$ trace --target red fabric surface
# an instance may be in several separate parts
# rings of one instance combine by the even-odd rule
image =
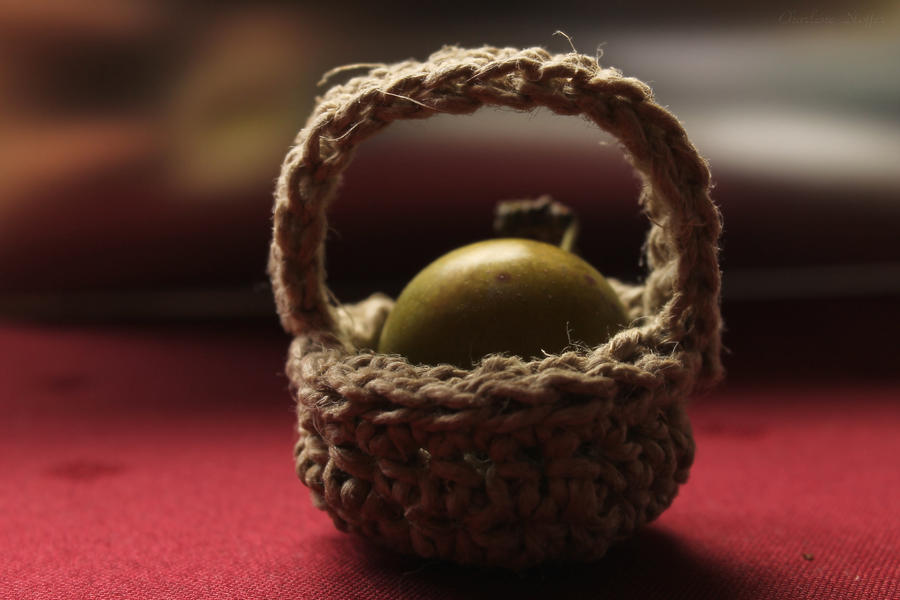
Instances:
[[[182,330],[55,328],[6,324],[0,330],[0,598],[386,598],[668,598],[886,599],[900,597],[900,437],[900,382],[886,382],[724,387],[691,406],[699,453],[690,479],[670,510],[635,538],[616,547],[598,564],[546,567],[520,574],[479,570],[397,556],[335,530],[325,514],[315,509],[292,470],[293,412],[281,366],[287,340],[267,330],[197,328]]]

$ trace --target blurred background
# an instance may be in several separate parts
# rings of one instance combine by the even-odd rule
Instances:
[[[281,160],[312,107],[322,73],[340,64],[421,59],[444,44],[546,47],[553,52],[571,51],[565,32],[577,50],[652,84],[658,101],[678,115],[701,154],[709,158],[725,223],[723,250],[726,363],[734,377],[895,377],[900,361],[900,8],[895,2],[791,2],[768,0],[740,7],[710,1],[693,4],[602,2],[424,3],[178,2],[152,0],[6,1],[0,4],[0,319],[60,323],[204,323],[277,329],[265,272],[273,189]],[[581,253],[603,273],[633,281],[641,279],[640,250],[647,225],[637,206],[637,179],[614,142],[581,119],[485,108],[474,115],[395,124],[360,147],[332,213],[328,260],[329,284],[342,301],[355,301],[378,289],[394,296],[420,268],[449,249],[490,236],[493,205],[500,200],[550,194],[575,209],[582,221]]]

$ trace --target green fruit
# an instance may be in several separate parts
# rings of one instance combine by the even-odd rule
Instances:
[[[448,363],[467,368],[489,353],[503,352],[529,358],[560,351],[575,341],[594,346],[604,342],[629,321],[626,311],[617,295],[600,273],[576,255],[549,244],[525,239],[507,238],[480,242],[457,249],[439,258],[424,269],[402,291],[382,330],[378,352],[404,355],[410,362],[430,364]]]

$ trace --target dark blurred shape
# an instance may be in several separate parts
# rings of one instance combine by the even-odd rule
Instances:
[[[313,24],[298,7],[232,5],[222,10],[133,1],[102,3],[76,10],[68,3],[51,2],[32,12],[19,5],[3,12],[0,22],[5,60],[0,75],[3,85],[0,158],[3,170],[0,180],[0,288],[6,292],[196,286],[261,279],[272,183],[281,160],[313,99],[304,89],[315,75],[305,66],[317,38]]]

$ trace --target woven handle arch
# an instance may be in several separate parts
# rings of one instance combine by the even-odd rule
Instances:
[[[679,351],[698,358],[696,384],[712,383],[720,377],[720,275],[717,258],[721,217],[710,197],[710,171],[673,115],[654,101],[649,86],[612,68],[601,68],[594,58],[576,53],[552,55],[542,48],[519,49],[484,47],[470,50],[447,45],[426,60],[375,66],[365,75],[331,88],[319,102],[285,159],[276,188],[273,237],[269,265],[278,311],[285,329],[295,336],[304,336],[323,348],[341,344],[325,278],[324,243],[327,226],[326,210],[357,145],[395,120],[429,117],[438,113],[467,114],[487,105],[503,106],[525,111],[541,106],[561,115],[583,115],[619,140],[644,183],[640,200],[651,222],[646,248],[649,272],[642,291],[642,314],[652,318],[655,339],[666,342],[665,352]]]

